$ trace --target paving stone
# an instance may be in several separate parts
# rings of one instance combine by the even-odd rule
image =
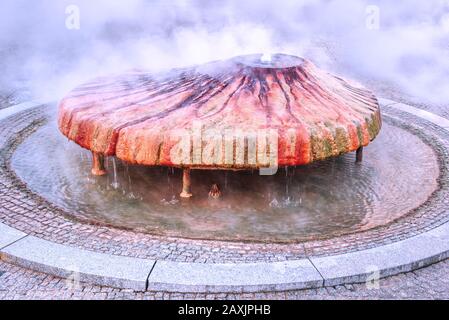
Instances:
[[[0,223],[0,249],[5,247],[26,236],[26,234],[10,227],[2,223]]]
[[[154,265],[155,261],[120,256],[116,256],[89,251],[54,243],[31,236],[29,236],[18,241],[1,251],[2,259],[12,262],[31,269],[67,278],[120,288],[130,288],[142,291],[146,289],[146,282],[149,274]]]
[[[181,263],[166,261],[158,261],[155,266],[149,278],[149,282],[148,286],[149,290],[162,291],[189,292],[227,292],[276,291],[298,289],[321,286],[323,283],[323,279],[310,262],[308,259],[303,260],[268,263],[213,264]]]
[[[393,107],[400,110],[411,113],[417,116],[427,120],[431,122],[444,128],[449,128],[449,120],[428,111],[417,108],[406,104],[400,103],[394,103]]]
[[[4,119],[19,112],[27,110],[45,104],[44,102],[34,101],[27,101],[29,102],[25,102],[18,105],[12,106],[8,108],[2,109],[0,109],[0,120]]]
[[[346,283],[361,282],[365,282],[378,275],[383,277],[420,268],[445,259],[449,256],[449,223],[408,239],[374,248],[340,255],[324,257],[310,258],[313,264],[324,278],[326,286],[333,286]]]

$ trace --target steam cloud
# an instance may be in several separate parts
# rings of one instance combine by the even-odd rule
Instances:
[[[449,1],[435,0],[428,1],[416,0],[397,1],[337,0],[274,1],[270,0],[224,1],[179,0],[175,1],[157,0],[97,1],[79,0],[1,0],[0,5],[0,87],[7,88],[21,84],[30,87],[34,97],[53,100],[58,99],[73,87],[89,78],[106,73],[115,73],[134,68],[155,70],[190,65],[250,53],[269,53],[282,52],[307,57],[322,67],[358,79],[376,79],[395,84],[410,95],[434,102],[449,101]],[[69,15],[66,10],[71,4],[80,9],[80,30],[65,27]],[[380,11],[377,22],[376,7]]]

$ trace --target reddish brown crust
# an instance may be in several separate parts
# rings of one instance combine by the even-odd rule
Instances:
[[[256,168],[266,166],[258,160],[254,164],[250,161],[238,162],[234,154],[234,163],[226,162],[224,153],[211,165],[200,157],[200,162],[181,162],[173,158],[173,148],[177,146],[185,133],[195,135],[194,123],[201,122],[202,134],[212,128],[221,136],[228,130],[242,130],[244,135],[270,129],[278,133],[277,156],[279,165],[299,165],[356,150],[361,146],[365,146],[376,137],[381,127],[381,119],[377,99],[370,91],[319,70],[308,61],[297,58],[298,62],[295,66],[278,68],[253,66],[242,63],[235,59],[203,66],[175,71],[163,77],[155,78],[148,74],[140,72],[131,73],[114,78],[106,78],[78,87],[62,100],[59,106],[59,128],[63,134],[84,148],[107,155],[115,155],[126,162],[148,165],[214,167],[235,169]],[[257,140],[256,149],[265,141],[260,136]],[[248,140],[244,146],[246,157],[248,153]],[[194,159],[192,149],[190,159]]]

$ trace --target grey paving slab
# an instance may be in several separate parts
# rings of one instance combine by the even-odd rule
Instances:
[[[411,105],[401,104],[403,103],[398,103],[393,105],[394,108],[410,113],[411,113],[419,117],[427,120],[435,124],[444,128],[449,128],[449,120],[445,118],[425,110],[410,106]]]
[[[442,117],[431,112],[402,103],[399,103],[392,100],[386,99],[378,99],[381,106],[391,106],[402,111],[407,112],[424,119],[444,128],[449,129],[449,119]]]
[[[179,292],[244,292],[267,291],[277,291],[310,288],[315,288],[323,285],[323,279],[308,259],[294,261],[263,263],[217,264],[185,263],[180,263],[165,261],[158,261],[149,278],[148,290]]]
[[[396,102],[396,101],[384,98],[378,98],[378,101],[381,107],[383,106],[387,106],[396,104],[399,102]]]
[[[28,235],[24,233],[8,226],[2,223],[0,223],[0,249],[1,249]]]
[[[25,110],[45,104],[45,103],[38,101],[29,101],[0,110],[0,120],[2,120],[12,115]]]
[[[120,288],[128,288],[139,291],[145,291],[147,278],[156,261],[98,253],[58,244],[37,238],[33,236],[28,236],[1,250],[1,259],[9,262],[17,264],[23,267],[69,279]]]
[[[439,227],[424,233],[405,240],[365,250],[340,255],[324,257],[310,258],[314,265],[323,277],[325,286],[332,286],[347,283],[358,283],[372,280],[375,276],[384,277],[414,270],[440,261],[449,257],[449,222]]]

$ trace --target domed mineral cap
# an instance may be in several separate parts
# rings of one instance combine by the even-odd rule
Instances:
[[[372,93],[356,83],[349,82],[319,69],[310,62],[298,57],[281,54],[266,56],[262,54],[237,57],[193,67],[174,70],[156,75],[143,72],[133,72],[113,77],[100,78],[76,88],[59,103],[59,128],[63,134],[84,148],[103,154],[117,157],[127,162],[136,164],[202,168],[233,169],[249,169],[289,165],[302,165],[356,150],[360,147],[368,145],[377,135],[381,127],[381,119],[378,102]]]

